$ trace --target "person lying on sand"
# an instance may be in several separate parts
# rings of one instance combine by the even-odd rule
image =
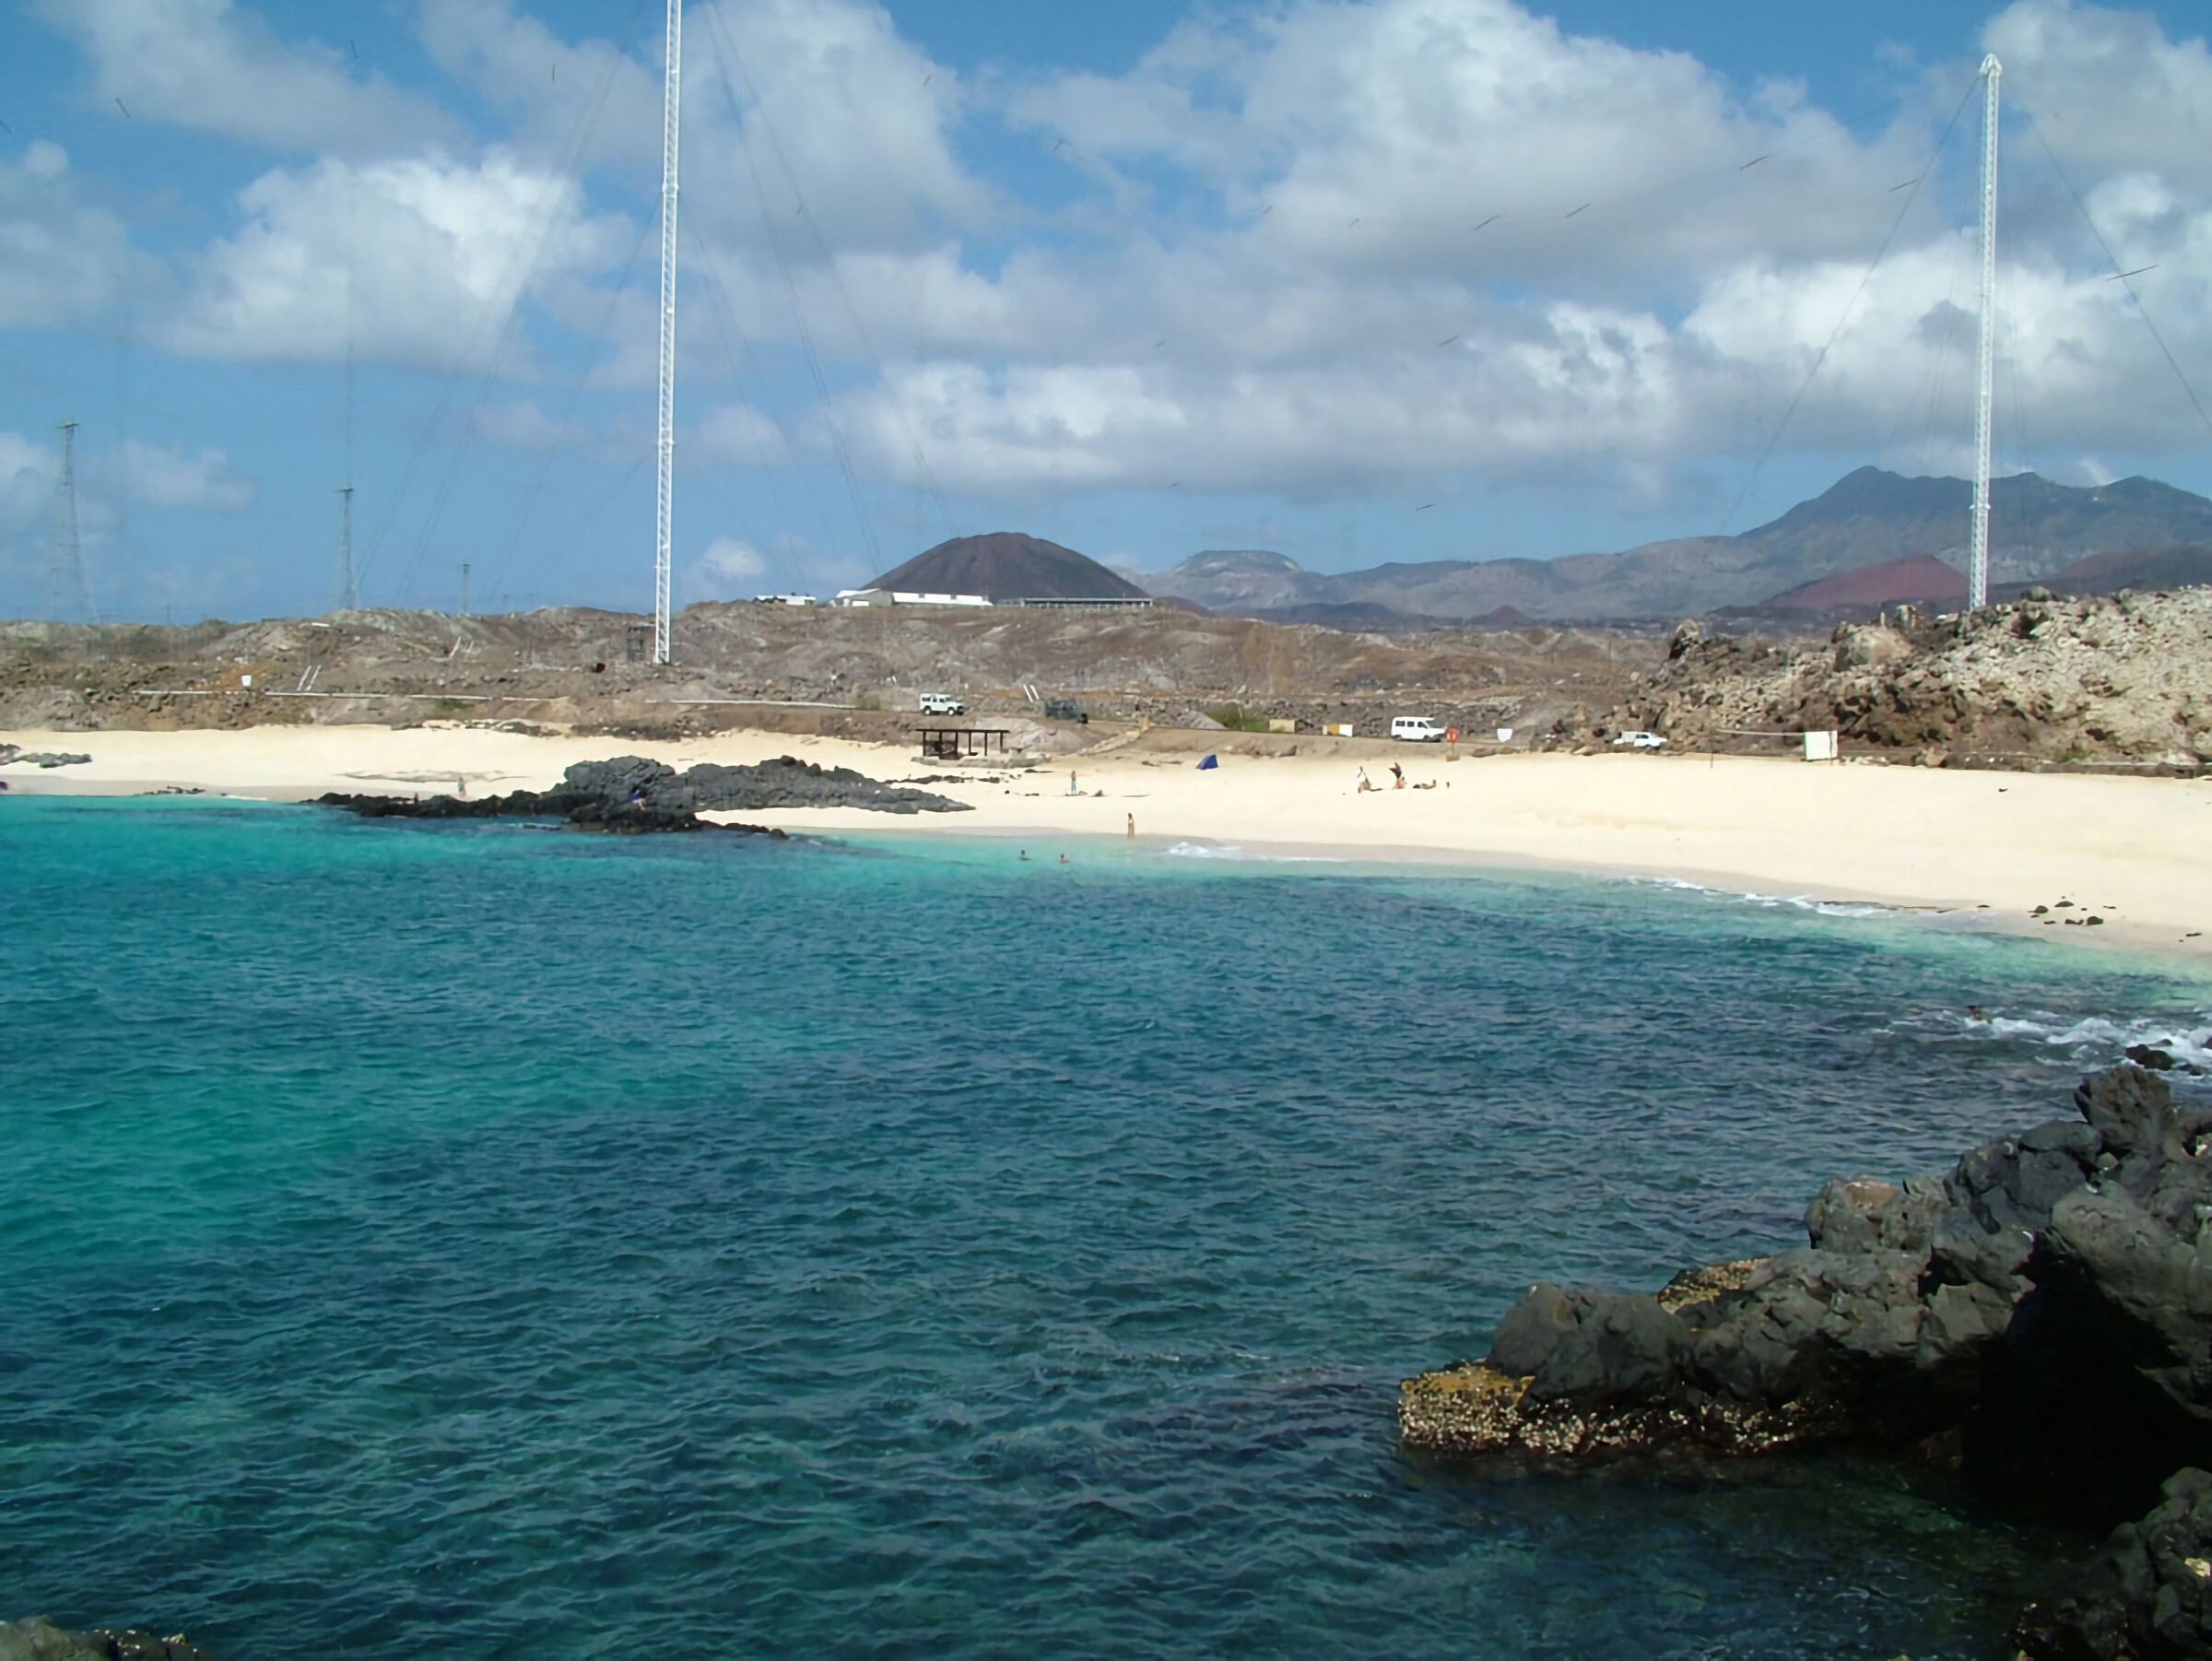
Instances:
[[[1368,779],[1363,767],[1356,768],[1356,772],[1359,792],[1363,793],[1373,790],[1377,787]]]

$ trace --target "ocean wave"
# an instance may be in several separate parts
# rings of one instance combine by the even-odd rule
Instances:
[[[1342,864],[1343,860],[1334,856],[1274,854],[1250,852],[1235,844],[1205,844],[1179,842],[1163,851],[1169,855],[1190,858],[1214,859],[1258,863],[1313,863]]]
[[[1762,909],[1792,908],[1832,917],[1859,918],[1887,915],[1927,914],[1936,908],[1886,904],[1878,901],[1827,900],[1809,894],[1787,895],[1720,888],[1676,877],[1632,877],[1621,879],[1632,885],[1711,896],[1713,900],[1757,906]]]
[[[1963,1011],[1935,1010],[1892,1022],[1891,1031],[1934,1037],[2021,1043],[2064,1054],[2070,1064],[2097,1065],[2122,1058],[2129,1048],[2140,1045],[2165,1052],[2178,1062],[2212,1071],[2212,1010],[2125,1018],[2038,1011],[2008,1013],[1972,1007]]]

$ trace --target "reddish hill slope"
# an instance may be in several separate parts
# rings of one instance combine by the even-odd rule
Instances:
[[[1791,588],[1766,600],[1761,608],[1819,611],[1841,607],[1877,607],[1904,601],[1942,604],[1964,601],[1969,587],[1964,574],[1929,555],[1922,554],[1855,568]]]

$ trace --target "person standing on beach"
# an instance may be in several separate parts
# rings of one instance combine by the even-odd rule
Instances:
[[[1068,795],[1073,796],[1078,794],[1077,779],[1076,772],[1071,770],[1069,777]]]
[[[1136,833],[1134,821],[1134,815],[1131,811],[1127,816],[1127,828],[1126,834],[1128,839],[1133,839]]]

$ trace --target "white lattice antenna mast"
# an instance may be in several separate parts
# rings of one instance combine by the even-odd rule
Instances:
[[[1975,442],[1975,482],[1969,553],[1969,607],[1978,608],[1988,603],[1990,487],[1995,324],[1996,185],[2001,65],[1992,53],[1984,58],[1981,72],[1986,82],[1983,151],[1981,234],[1982,263]]]
[[[354,488],[349,484],[337,489],[341,507],[335,564],[335,599],[337,609],[349,610],[358,607],[358,588],[353,557],[351,507]]]
[[[671,661],[670,618],[673,492],[678,142],[681,54],[681,0],[667,0],[666,60],[664,107],[664,173],[662,195],[662,265],[659,335],[658,472],[655,575],[655,626],[653,663],[665,665]]]
[[[57,477],[54,512],[55,563],[60,583],[73,592],[87,621],[97,625],[101,621],[90,577],[82,555],[74,478],[74,435],[79,424],[71,419],[58,423],[62,437],[61,463]]]

